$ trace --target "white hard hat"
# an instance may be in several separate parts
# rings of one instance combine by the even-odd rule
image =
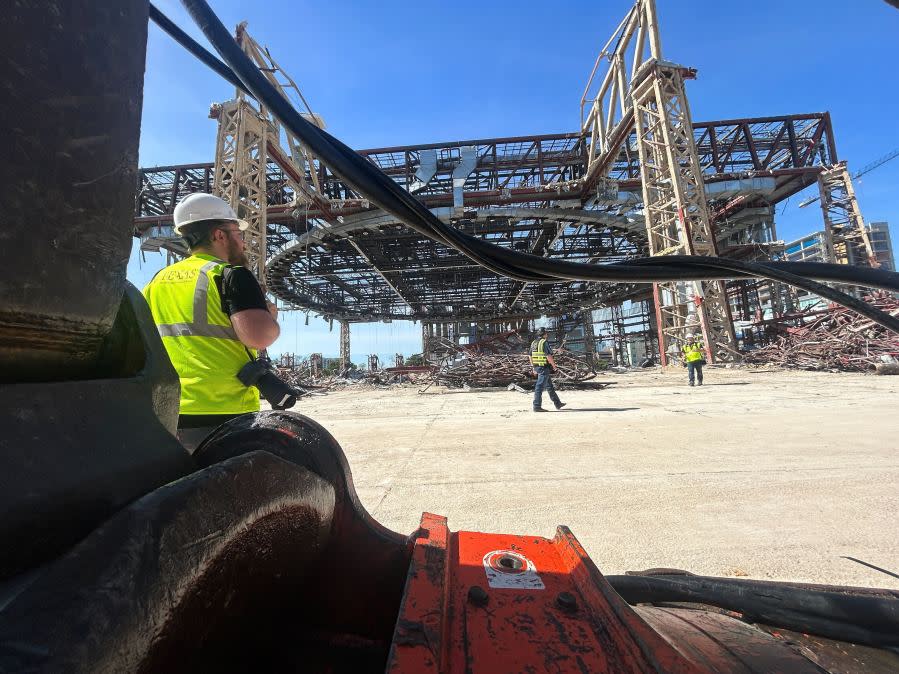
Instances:
[[[227,202],[216,196],[205,193],[193,193],[182,199],[174,209],[174,231],[180,235],[184,226],[197,222],[212,220],[232,221],[238,224],[240,231],[247,230],[248,224],[245,220],[239,219],[236,213]]]

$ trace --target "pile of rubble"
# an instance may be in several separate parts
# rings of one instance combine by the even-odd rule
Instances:
[[[780,327],[781,334],[776,336],[771,344],[747,353],[744,357],[744,363],[758,365],[773,365],[788,368],[811,370],[854,371],[889,371],[891,365],[899,361],[899,335],[858,314],[851,310],[837,305],[831,305],[826,312],[811,313],[806,317],[809,322],[797,327]],[[865,301],[895,317],[899,315],[899,300],[887,293],[879,293],[866,297]]]
[[[404,366],[367,370],[352,369],[334,374],[325,375],[308,360],[298,360],[276,367],[277,376],[294,387],[310,394],[321,393],[347,386],[367,388],[384,388],[403,385],[442,385],[453,388],[486,387],[505,387],[531,384],[536,379],[528,356],[532,335],[519,331],[510,331],[486,337],[472,345],[459,345],[450,339],[432,338],[429,348],[439,357],[439,366]],[[595,377],[596,371],[585,355],[566,350],[563,344],[552,349],[556,366],[554,382],[564,384],[582,383]]]
[[[511,331],[487,337],[471,345],[457,345],[448,340],[441,340],[437,345],[437,350],[445,353],[442,365],[433,375],[434,383],[452,387],[505,387],[531,382],[536,379],[528,356],[532,336],[525,332]],[[556,365],[555,382],[583,382],[596,376],[596,372],[584,355],[565,350],[564,344],[553,348],[553,355]]]
[[[317,372],[311,367],[308,360],[303,360],[292,366],[276,366],[275,370],[278,376],[293,387],[307,394],[322,394],[335,389],[349,386],[365,388],[385,388],[398,385],[415,384],[432,381],[433,368],[400,367],[371,370],[348,369],[344,371],[328,374]]]

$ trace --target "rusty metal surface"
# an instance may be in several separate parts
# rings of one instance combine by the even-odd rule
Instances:
[[[899,656],[884,651],[810,637],[750,624],[730,613],[697,605],[631,606],[615,592],[568,529],[560,526],[554,540],[536,537],[449,531],[445,517],[424,513],[415,540],[402,604],[396,623],[387,669],[390,673],[461,674],[520,672],[717,672],[756,674],[775,672],[806,673],[863,671],[866,665],[876,672],[895,671]],[[680,576],[685,572],[663,570]]]
[[[308,417],[287,411],[266,411],[240,416],[222,425],[205,440],[193,456],[199,466],[209,466],[236,456],[259,450],[268,452],[309,470],[321,477],[334,488],[335,505],[328,546],[312,575],[319,580],[306,587],[304,602],[316,607],[315,628],[333,634],[346,634],[383,643],[386,653],[401,597],[411,551],[406,537],[384,527],[370,516],[356,494],[350,469],[341,447],[325,428]]]
[[[0,499],[0,581],[63,553],[122,507],[154,489],[195,470],[195,464],[174,437],[179,401],[179,379],[167,356],[143,296],[129,283],[112,331],[107,337],[102,368],[95,368],[93,378],[85,380],[0,385]]]
[[[894,674],[899,671],[899,653],[824,638],[763,625],[757,625],[760,629],[764,630],[793,648],[828,672],[835,674]]]
[[[596,575],[582,563],[586,558],[581,547],[567,529],[561,528],[555,539],[461,532],[450,534],[444,518],[425,513],[422,518],[407,579],[404,601],[397,623],[387,672],[497,673],[502,672],[698,672],[709,671],[692,664],[656,634]]]
[[[286,608],[296,613],[304,607],[296,598],[327,542],[334,510],[334,492],[324,479],[267,453],[257,452],[212,466],[156,491],[125,508],[52,566],[0,613],[0,672],[122,672],[243,671],[265,657],[266,634]]]
[[[126,267],[131,246],[131,217],[136,177],[148,12],[145,0],[126,0],[110,3],[83,0],[25,0],[6,4],[0,34],[2,44],[0,114],[4,155],[0,167],[0,270],[0,381],[37,381],[88,376],[100,349],[103,337],[111,328],[125,285]]]
[[[635,611],[655,630],[692,661],[703,664],[711,671],[753,674],[765,674],[773,672],[789,672],[793,674],[821,674],[822,669],[783,642],[752,626],[728,616],[704,610],[660,607],[635,607]]]

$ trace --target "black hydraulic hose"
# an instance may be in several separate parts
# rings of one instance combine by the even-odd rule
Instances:
[[[211,53],[200,45],[151,3],[149,3],[149,17],[153,21],[188,51],[203,63],[234,86],[243,90],[244,85],[229,67],[223,63]]]
[[[786,263],[764,262],[759,264],[770,265],[774,268],[800,276],[820,281],[829,281],[847,284],[847,265],[818,262],[790,262]],[[875,268],[852,266],[851,271],[851,284],[891,291],[896,291],[896,284],[899,280],[899,274]],[[659,257],[646,257],[627,260],[627,264],[634,266],[653,266],[664,258]],[[679,262],[692,261],[695,265],[706,258],[699,256],[665,255],[664,259],[672,262]],[[728,279],[735,277],[732,275],[727,275]],[[712,258],[719,261],[723,258]]]
[[[882,648],[899,648],[899,593],[888,590],[871,590],[860,588],[805,585],[762,581],[695,576],[635,576],[606,576],[614,590],[630,604],[680,602],[705,604],[741,613],[747,620],[833,639]]]
[[[829,299],[850,307],[886,327],[899,332],[899,320],[849,296],[786,271],[791,263],[771,263],[759,265],[719,258],[695,258],[683,256],[675,263],[660,260],[637,264],[591,265],[552,260],[503,248],[464,233],[441,222],[423,204],[374,166],[338,140],[302,118],[287,100],[267,81],[234,41],[204,0],[181,0],[192,17],[228,65],[219,63],[215,72],[227,67],[244,84],[242,88],[259,100],[293,133],[303,140],[340,178],[383,210],[392,214],[415,231],[459,250],[476,262],[496,273],[524,282],[553,283],[565,280],[620,282],[642,282],[731,278],[767,277],[817,293],[822,288]],[[865,279],[877,278],[879,287],[899,290],[899,274],[869,269]],[[173,37],[208,63],[218,60],[180,31]],[[850,269],[841,274],[830,264],[825,277],[851,283],[856,282]]]

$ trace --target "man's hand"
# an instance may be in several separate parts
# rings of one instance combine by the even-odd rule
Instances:
[[[278,315],[278,310],[276,304],[270,301],[267,301],[268,310],[271,315],[273,319],[277,321]]]

